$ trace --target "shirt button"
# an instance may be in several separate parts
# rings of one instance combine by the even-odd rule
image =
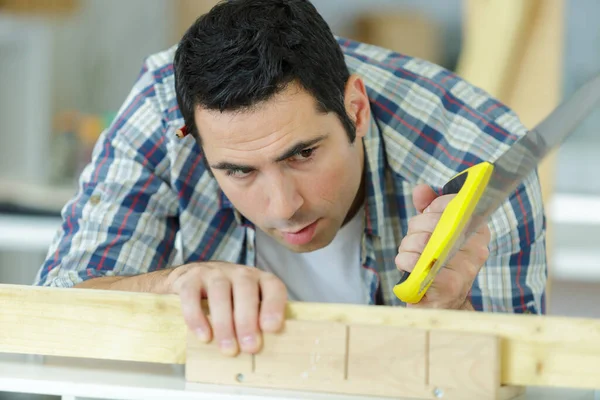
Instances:
[[[95,205],[97,205],[100,201],[100,196],[98,195],[94,195],[90,197],[90,204]]]

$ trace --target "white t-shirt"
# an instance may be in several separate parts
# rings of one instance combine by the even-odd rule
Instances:
[[[296,253],[289,250],[267,235],[259,229],[256,230],[256,258],[258,268],[273,273],[281,279],[287,287],[289,300],[294,301],[367,304],[369,300],[369,294],[363,280],[363,273],[360,260],[361,243],[364,227],[364,211],[362,207],[355,217],[342,227],[334,239],[327,247],[309,253]]]

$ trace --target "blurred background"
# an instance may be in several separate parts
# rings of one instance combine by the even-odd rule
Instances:
[[[30,284],[45,256],[48,245],[60,222],[59,211],[74,192],[78,173],[89,160],[91,149],[97,137],[110,121],[130,90],[145,57],[173,45],[193,20],[214,5],[215,0],[0,0],[0,283]],[[528,127],[532,127],[583,82],[600,71],[600,26],[589,19],[600,14],[600,2],[595,0],[564,1],[560,0],[313,0],[336,34],[380,45],[443,65],[485,89],[514,108]],[[600,113],[599,109],[578,130],[541,168],[549,225],[548,257],[550,261],[549,314],[600,316],[596,303],[600,298],[600,139],[598,132]]]

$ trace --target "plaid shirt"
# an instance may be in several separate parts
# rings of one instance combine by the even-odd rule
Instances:
[[[78,193],[62,210],[63,223],[36,278],[36,285],[68,287],[87,279],[103,276],[140,274],[173,265],[176,256],[184,263],[207,260],[220,260],[253,266],[255,262],[255,227],[234,209],[204,165],[201,150],[192,137],[178,139],[174,134],[184,123],[176,101],[172,60],[174,47],[147,58],[138,79],[114,121],[98,140],[90,163],[81,174]],[[362,240],[362,277],[371,295],[370,304],[403,305],[391,291],[400,277],[394,262],[398,247],[407,230],[407,221],[417,213],[412,204],[412,190],[417,183],[426,183],[438,190],[456,173],[482,161],[493,161],[527,130],[507,107],[449,71],[431,63],[365,44],[338,38],[351,71],[364,79],[371,102],[372,122],[369,133],[364,137],[367,198],[365,204],[365,228]],[[477,311],[545,313],[544,298],[546,279],[545,220],[538,177],[534,172],[494,213],[489,224],[492,233],[489,258],[474,284],[469,297]]]

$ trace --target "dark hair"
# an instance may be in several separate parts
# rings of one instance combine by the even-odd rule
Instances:
[[[342,51],[328,25],[308,0],[229,0],[218,3],[211,11],[197,19],[182,37],[174,57],[175,86],[178,104],[188,130],[199,142],[199,136],[194,119],[194,110],[197,106],[224,111],[244,110],[269,99],[292,83],[297,83],[314,97],[319,111],[336,113],[348,134],[351,142],[355,140],[355,128],[344,107],[344,92],[349,73]]]

